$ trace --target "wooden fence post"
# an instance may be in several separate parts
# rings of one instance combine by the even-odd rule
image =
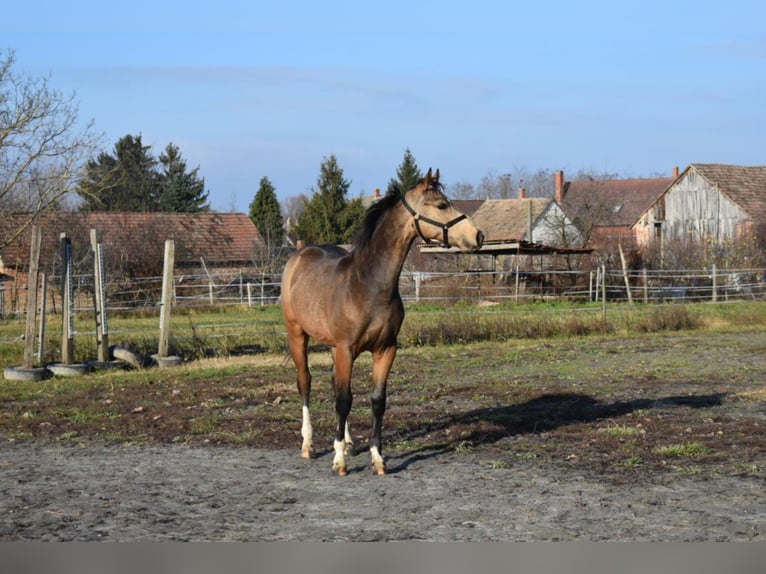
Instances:
[[[643,300],[644,304],[648,304],[648,279],[647,270],[645,266],[642,270],[643,295]]]
[[[37,353],[39,362],[42,366],[44,355],[44,339],[46,323],[46,309],[47,287],[47,277],[45,273],[41,273],[41,296],[40,309],[39,328],[38,349]]]
[[[172,303],[173,274],[174,262],[174,253],[175,249],[173,240],[166,240],[165,245],[163,275],[162,298],[160,316],[160,333],[158,351],[158,357],[166,357],[168,354],[169,341],[170,319]]]
[[[712,301],[717,303],[717,268],[714,263],[711,270],[712,276]]]
[[[605,264],[602,264],[601,269],[601,273],[602,281],[601,285],[602,291],[602,318],[604,331],[606,332],[607,328],[607,316],[606,293],[606,271]]]
[[[97,349],[98,360],[102,362],[108,362],[110,358],[109,353],[109,347],[105,297],[105,277],[103,265],[103,246],[98,240],[98,233],[96,229],[91,229],[91,245],[94,258],[94,284]]]
[[[29,370],[33,367],[34,347],[35,329],[38,293],[39,269],[39,260],[42,236],[40,227],[33,225],[31,234],[30,259],[30,264],[27,294],[27,311],[25,329],[24,353],[22,367]]]
[[[618,247],[619,253],[621,260],[622,272],[629,304],[633,303],[630,283],[628,273],[626,260],[623,249],[621,243],[618,243]]]
[[[74,360],[73,302],[72,260],[71,255],[71,240],[65,231],[60,234],[61,256],[62,265],[61,270],[62,302],[62,332],[61,355],[61,362],[66,365],[72,364]]]

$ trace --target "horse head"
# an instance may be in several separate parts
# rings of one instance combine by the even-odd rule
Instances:
[[[418,236],[426,243],[440,243],[445,247],[456,247],[463,251],[474,251],[480,248],[484,239],[484,235],[465,214],[459,212],[446,197],[439,181],[439,169],[433,175],[430,167],[424,178],[415,187],[404,194],[401,199],[404,206],[411,215],[414,228]]]

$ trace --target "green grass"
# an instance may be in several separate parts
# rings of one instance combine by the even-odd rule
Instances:
[[[729,330],[757,329],[766,323],[766,305],[761,302],[741,302],[729,304],[651,305],[609,304],[605,325],[600,304],[547,303],[505,304],[487,307],[464,305],[443,306],[433,305],[409,305],[399,339],[400,347],[408,347],[559,338],[576,338],[608,335],[629,336],[667,332],[725,332]],[[279,306],[274,305],[254,308],[240,306],[211,309],[175,309],[171,319],[170,352],[190,360],[258,353],[286,353],[286,340]],[[149,355],[158,351],[158,312],[137,311],[114,313],[108,317],[110,344],[123,346],[141,354]],[[0,321],[0,366],[18,365],[22,363],[24,322],[13,318]],[[79,313],[75,318],[75,363],[97,358],[95,326],[91,313]],[[50,315],[47,320],[44,357],[35,364],[60,361],[61,329],[60,316]]]

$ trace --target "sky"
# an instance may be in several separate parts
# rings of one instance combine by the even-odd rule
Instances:
[[[697,163],[766,165],[766,4],[760,0],[694,1],[652,0],[609,2],[403,1],[374,2],[139,0],[128,2],[35,0],[5,4],[0,22],[0,50],[15,52],[14,72],[48,79],[50,86],[76,99],[82,125],[91,119],[107,153],[123,135],[139,135],[157,157],[169,142],[178,146],[190,169],[198,166],[213,210],[246,212],[262,177],[268,177],[281,200],[314,190],[323,160],[334,153],[354,196],[385,189],[409,148],[421,170],[439,167],[444,184],[478,184],[484,176],[564,169],[565,176],[583,170],[629,177],[669,176],[673,167]]]

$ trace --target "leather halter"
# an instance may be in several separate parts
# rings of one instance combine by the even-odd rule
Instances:
[[[434,240],[428,239],[422,234],[420,226],[420,221],[441,228],[443,232],[443,239],[441,246],[446,248],[450,247],[448,240],[448,229],[461,221],[467,219],[467,215],[461,214],[457,217],[445,223],[440,222],[427,217],[420,214],[412,208],[406,200],[405,195],[401,195],[401,201],[406,210],[413,216],[417,235],[427,244],[431,244]]]

